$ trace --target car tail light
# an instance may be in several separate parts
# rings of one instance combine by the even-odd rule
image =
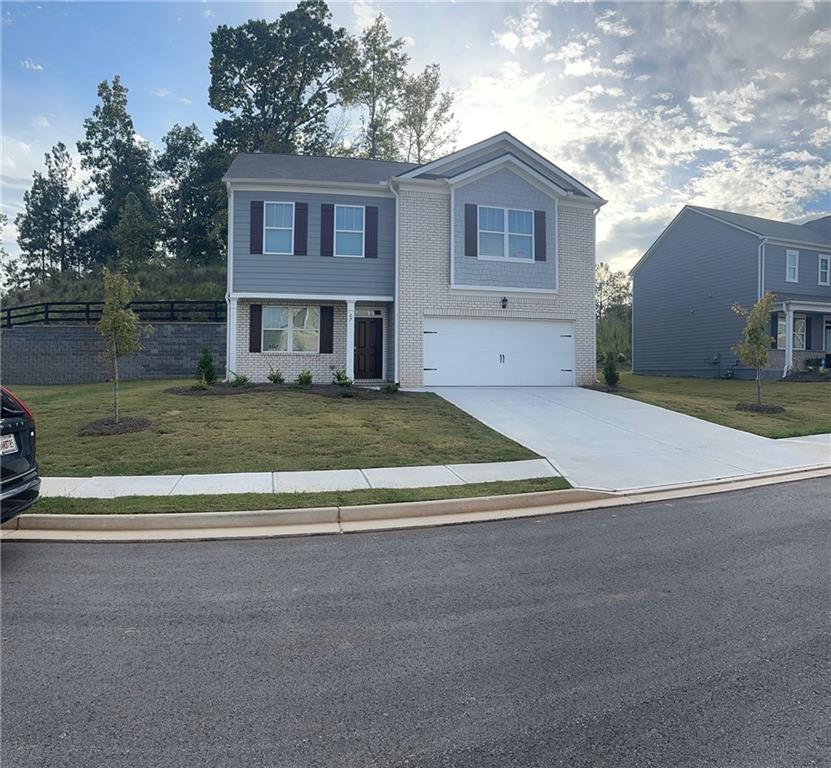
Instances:
[[[4,389],[7,395],[17,404],[27,417],[32,423],[34,425],[35,420],[33,415],[29,408],[25,404],[22,400],[9,390],[5,387]]]

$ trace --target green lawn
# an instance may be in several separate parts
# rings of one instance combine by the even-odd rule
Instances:
[[[373,504],[511,494],[568,489],[571,485],[563,478],[555,477],[529,480],[472,484],[468,485],[409,489],[370,489],[340,492],[263,494],[243,494],[184,496],[136,496],[111,499],[81,499],[57,497],[42,498],[29,512],[37,514],[132,514],[237,511]]]
[[[518,460],[536,458],[534,453],[493,431],[434,394],[401,392],[373,400],[330,398],[291,389],[226,396],[192,396],[169,394],[163,390],[192,382],[154,381],[124,383],[121,388],[121,414],[149,418],[153,427],[143,432],[111,436],[78,437],[77,430],[86,423],[110,415],[111,391],[109,384],[13,387],[33,411],[37,426],[39,462],[42,476],[126,475],[303,470]]]
[[[787,382],[776,380],[763,383],[763,402],[783,406],[786,412],[779,414],[759,414],[734,410],[738,402],[755,402],[755,382],[742,380],[656,377],[622,373],[620,386],[634,391],[621,393],[625,396],[734,428],[773,438],[780,438],[831,432],[831,383],[820,382],[808,383]]]

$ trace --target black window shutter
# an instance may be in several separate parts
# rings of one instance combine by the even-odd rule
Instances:
[[[364,256],[367,258],[378,258],[378,207],[374,206],[367,206],[365,209],[365,249]]]
[[[465,227],[464,238],[464,244],[465,256],[478,257],[478,225],[477,206],[474,204],[465,204],[464,227]]]
[[[535,261],[546,261],[546,220],[545,211],[538,210],[534,212],[534,236],[535,250],[534,257]]]
[[[322,354],[331,354],[333,350],[334,324],[334,310],[333,306],[320,306],[320,335],[319,352]]]
[[[321,249],[320,256],[333,256],[334,250],[334,204],[321,204],[321,228],[320,237]]]
[[[251,201],[250,206],[250,247],[249,249],[251,254],[263,254],[263,201]]]
[[[778,313],[774,313],[771,315],[770,334],[772,338],[771,345],[771,349],[777,349],[778,345]]]
[[[812,346],[812,324],[811,317],[806,315],[805,320],[805,350],[811,350]]]
[[[308,203],[302,202],[296,202],[294,208],[294,255],[307,255],[308,216]]]
[[[262,319],[262,304],[251,304],[249,310],[249,352],[261,353]]]

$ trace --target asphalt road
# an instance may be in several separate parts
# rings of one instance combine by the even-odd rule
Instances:
[[[281,766],[428,766],[437,768],[531,766],[705,766],[762,768],[831,765],[831,671],[829,645],[829,565],[831,514],[828,479],[689,500],[553,517],[426,530],[295,539],[173,544],[72,545],[7,543],[2,549],[2,767],[20,766]]]

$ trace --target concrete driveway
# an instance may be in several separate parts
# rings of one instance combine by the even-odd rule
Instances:
[[[691,483],[808,467],[831,465],[831,452],[825,439],[775,440],[724,427],[675,412],[622,397],[579,388],[561,387],[439,387],[430,389],[487,425],[545,457],[575,486],[608,490],[619,490]]]

